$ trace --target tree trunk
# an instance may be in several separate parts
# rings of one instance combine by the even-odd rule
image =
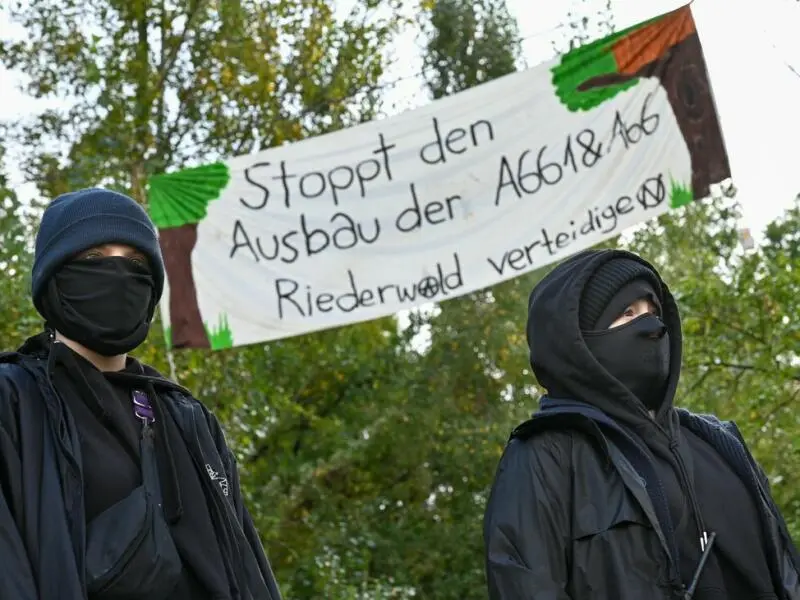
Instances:
[[[160,230],[160,242],[170,289],[169,309],[170,313],[171,345],[175,348],[210,348],[210,342],[201,316],[193,274],[191,255],[197,240],[197,224],[189,224],[178,227]]]
[[[700,42],[698,34],[694,33],[671,48],[669,58],[663,68],[656,72],[665,90],[691,157],[693,194],[695,198],[703,198],[709,195],[711,184],[720,182],[730,177],[730,168]]]
[[[690,155],[692,174],[692,188],[695,199],[707,197],[710,193],[710,185],[730,178],[730,167],[714,102],[699,36],[694,32],[668,49],[658,60],[647,64],[634,75],[610,73],[592,77],[578,85],[577,89],[582,91],[594,88],[620,84],[635,77],[657,77],[665,91]]]

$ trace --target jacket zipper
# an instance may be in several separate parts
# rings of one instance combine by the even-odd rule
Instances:
[[[702,515],[698,500],[697,500],[694,488],[691,484],[685,464],[678,450],[678,444],[676,440],[670,438],[670,450],[678,465],[680,479],[690,503],[698,533],[699,544],[701,553],[705,551],[709,538]]]

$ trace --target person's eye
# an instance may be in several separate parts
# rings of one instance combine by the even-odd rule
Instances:
[[[95,259],[102,258],[103,254],[99,251],[93,250],[95,251],[90,251],[82,255],[81,258],[86,259]]]
[[[628,306],[623,313],[623,316],[630,317],[635,316],[635,311],[633,307],[634,306]]]
[[[133,256],[130,260],[135,264],[143,268],[148,268],[148,262],[144,257],[138,256]]]

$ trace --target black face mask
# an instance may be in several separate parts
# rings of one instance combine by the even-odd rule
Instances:
[[[669,337],[664,324],[658,317],[650,314],[642,315],[623,325],[610,329],[596,331],[584,332],[584,339],[587,346],[601,365],[639,399],[647,409],[657,411],[664,399],[666,383],[669,375],[670,352],[669,345]]]
[[[96,259],[78,260],[66,264],[51,278],[42,303],[43,313],[49,325],[65,336],[104,356],[112,356],[124,354],[136,348],[145,340],[155,308],[153,279],[147,269],[124,257],[105,257]]]

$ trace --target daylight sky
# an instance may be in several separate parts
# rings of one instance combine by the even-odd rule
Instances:
[[[800,138],[800,112],[797,108],[800,98],[800,36],[796,36],[796,25],[800,20],[800,3],[793,0],[762,0],[758,3],[741,0],[695,0],[692,6],[708,64],[731,164],[733,177],[744,212],[743,226],[759,232],[786,207],[800,190],[797,161],[798,149],[795,144]],[[552,42],[566,33],[559,26],[570,8],[579,4],[590,4],[595,0],[544,0],[506,0],[519,22],[526,64],[530,67],[553,57]],[[394,56],[399,59],[386,77],[387,81],[404,80],[386,89],[398,112],[428,101],[421,89],[420,81],[412,76],[421,69],[415,31],[408,31],[394,47]],[[0,67],[0,120],[22,117],[54,103],[34,103],[15,89],[20,80],[19,74],[7,72]],[[611,0],[617,28],[625,27],[679,6],[685,2],[672,0]],[[7,166],[13,183],[24,198],[35,192],[23,182],[19,172],[10,161]],[[4,15],[0,12],[0,34],[14,33]]]

